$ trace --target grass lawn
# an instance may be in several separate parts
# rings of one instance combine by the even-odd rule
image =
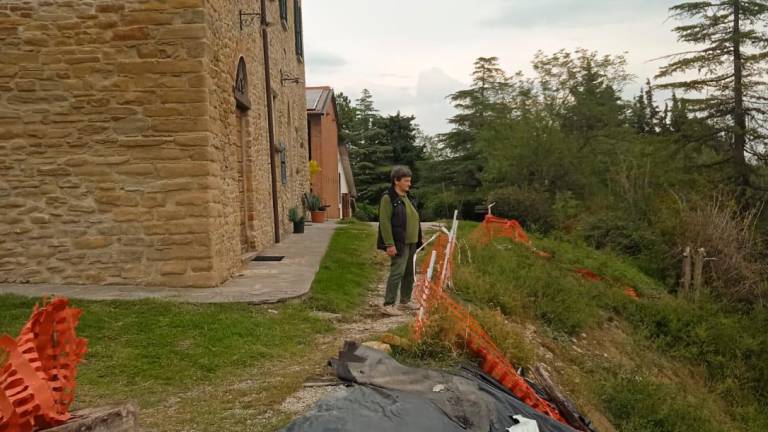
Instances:
[[[363,223],[355,223],[337,231],[331,241],[329,248],[320,265],[320,270],[313,281],[310,298],[306,305],[318,310],[349,315],[365,301],[368,288],[374,284],[385,264],[383,253],[377,253],[375,249],[376,231],[371,225]]]
[[[378,277],[373,228],[365,224],[352,224],[336,231],[312,287],[311,299],[303,304],[252,306],[240,304],[201,305],[152,300],[140,301],[72,301],[73,305],[85,310],[77,333],[90,341],[85,363],[79,368],[77,406],[82,407],[129,400],[137,401],[143,412],[157,410],[171,399],[186,399],[189,394],[210,394],[213,387],[242,380],[267,381],[278,374],[282,365],[296,366],[296,359],[309,359],[315,350],[313,343],[317,336],[331,333],[335,327],[330,322],[311,316],[313,310],[351,314],[364,300],[366,291]],[[36,300],[16,296],[0,295],[0,332],[16,336],[29,315]],[[216,429],[226,421],[215,416],[227,414],[228,407],[218,406],[216,400],[209,400],[200,409],[210,408],[209,418],[184,418],[172,426],[150,419],[149,424],[155,429],[176,430],[194,425],[196,430],[243,430],[232,424],[233,429]],[[248,409],[259,411],[258,403],[275,404],[283,395],[260,394],[260,402],[253,402]],[[259,388],[262,393],[271,391],[290,392],[286,386]],[[226,395],[226,389],[216,394]]]

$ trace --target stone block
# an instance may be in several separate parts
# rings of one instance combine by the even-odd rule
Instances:
[[[73,202],[67,206],[67,211],[74,213],[94,213],[96,210],[96,206],[92,204],[88,203],[83,203]]]
[[[114,242],[113,238],[102,236],[93,236],[89,237],[85,237],[74,239],[72,241],[72,247],[78,250],[89,250],[102,249],[111,246]]]
[[[167,26],[160,29],[157,35],[157,39],[162,40],[195,39],[202,39],[206,37],[207,33],[207,27],[203,24],[188,24],[186,25],[181,25]]]
[[[17,65],[17,66],[25,64],[40,64],[40,57],[39,53],[33,52],[5,51],[0,51],[0,63],[8,65]]]
[[[145,106],[143,109],[143,114],[148,117],[200,117],[205,116],[208,112],[208,108],[207,104],[197,103],[183,103],[185,104],[171,105],[167,105]]]
[[[132,194],[113,192],[99,192],[95,194],[94,199],[96,203],[101,204],[124,207],[134,207],[139,205],[139,201],[138,197]]]
[[[164,180],[153,182],[146,186],[145,190],[149,193],[158,193],[178,191],[190,191],[195,190],[195,183],[191,181],[187,180]]]
[[[188,259],[211,258],[211,251],[209,248],[199,247],[177,246],[169,246],[167,247],[157,248],[148,250],[146,256],[147,260],[152,261],[168,261]]]
[[[67,176],[71,174],[71,170],[67,167],[55,165],[45,166],[38,167],[36,171],[38,176],[47,176],[58,177]]]
[[[125,11],[125,3],[101,3],[95,5],[95,12],[100,14],[105,13],[117,13]]]
[[[180,206],[200,206],[205,205],[212,201],[210,195],[205,192],[193,192],[191,193],[186,193],[177,195],[171,199],[175,205]]]
[[[212,165],[207,162],[181,162],[173,164],[157,164],[157,171],[159,176],[165,178],[177,178],[194,177],[207,176],[212,174]]]
[[[154,245],[154,241],[150,238],[142,236],[123,236],[119,238],[119,242],[122,246],[131,247],[145,247]]]
[[[155,222],[147,223],[143,225],[144,234],[149,236],[164,235],[202,234],[204,233],[208,233],[210,229],[210,222],[206,219],[190,219],[182,222],[177,222],[172,224]]]
[[[141,206],[145,208],[155,208],[165,206],[167,201],[165,195],[161,194],[154,193],[146,195],[141,198]]]
[[[139,135],[148,130],[151,124],[148,118],[137,116],[129,117],[112,123],[112,130],[119,135]]]
[[[140,74],[168,74],[193,73],[199,73],[204,71],[204,64],[202,60],[137,60],[135,61],[122,61],[117,63],[117,72],[121,74],[139,75]]]
[[[127,12],[121,16],[120,22],[125,26],[136,26],[145,25],[149,26],[168,25],[173,23],[175,18],[174,15],[154,12]]]
[[[7,199],[0,200],[0,208],[17,208],[26,207],[28,200],[21,198],[15,197]]]
[[[183,89],[179,90],[173,89],[166,89],[158,92],[159,101],[165,104],[169,104],[180,103],[184,104],[195,103],[206,103],[208,100],[208,94],[203,90],[197,90]]]
[[[139,27],[133,27],[114,29],[112,32],[112,41],[124,41],[147,40],[151,38],[151,36],[148,27],[144,26]]]
[[[182,150],[170,148],[161,148],[141,147],[130,150],[130,155],[134,161],[140,162],[158,161],[184,160],[188,159],[188,152]]]
[[[49,215],[41,214],[33,214],[29,216],[29,221],[34,224],[48,224],[52,221]]]
[[[118,140],[118,145],[126,147],[149,147],[160,146],[173,142],[167,138],[122,138]]]
[[[158,269],[158,273],[163,276],[168,275],[182,275],[188,272],[188,264],[183,261],[174,261],[172,262],[165,262],[159,265]]]
[[[152,131],[162,133],[200,132],[208,130],[208,123],[207,118],[203,117],[197,118],[179,119],[153,118],[151,127]]]
[[[152,216],[151,212],[146,209],[139,207],[135,208],[121,208],[115,209],[112,213],[112,219],[116,222],[122,223],[125,222],[134,222],[152,220]]]
[[[101,63],[101,57],[94,55],[76,55],[74,56],[68,56],[62,58],[63,62],[70,65],[92,63]]]
[[[210,138],[208,134],[201,134],[197,135],[177,135],[174,139],[174,143],[180,146],[189,147],[199,147],[197,146],[207,147],[210,143]]]
[[[115,171],[118,174],[128,176],[143,177],[147,177],[155,175],[155,168],[153,164],[130,164],[118,167]]]

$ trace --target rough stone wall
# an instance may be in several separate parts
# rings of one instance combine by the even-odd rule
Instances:
[[[263,70],[258,25],[240,33],[237,11],[258,9],[258,1],[216,0],[50,0],[4,0],[0,2],[0,282],[185,286],[214,286],[240,267],[238,195],[233,193],[232,166],[238,162],[238,142],[232,140],[234,101],[232,89],[239,51],[248,53],[253,109],[245,123],[253,143],[248,161],[254,184],[249,190],[255,203],[252,221],[256,249],[272,243],[272,225]],[[278,137],[285,137],[292,176],[287,187],[279,187],[282,228],[288,229],[287,209],[296,204],[307,182],[306,159],[297,149],[306,135],[303,88],[280,87],[281,68],[303,79],[303,66],[293,54],[293,34],[280,27],[277,1],[267,0],[273,22],[273,84],[280,92],[276,106]],[[287,114],[288,102],[302,108]]]
[[[214,284],[210,243],[209,198],[218,181],[208,140],[206,76],[203,69],[208,51],[203,0],[55,1],[5,0],[0,3],[0,282],[25,282],[207,286]]]
[[[308,144],[305,84],[305,67],[303,59],[297,59],[295,48],[294,24],[294,1],[288,0],[288,21],[284,26],[279,19],[279,2],[274,0],[266,0],[270,24],[270,44],[272,85],[276,98],[275,105],[276,137],[277,143],[283,143],[287,146],[286,154],[288,178],[287,186],[280,183],[280,173],[278,168],[278,191],[281,229],[284,233],[293,229],[288,217],[289,208],[296,206],[301,209],[301,198],[304,193],[309,191]],[[298,82],[283,81],[282,78],[295,78]]]
[[[208,0],[207,7],[211,54],[208,70],[213,86],[209,89],[211,113],[210,124],[211,138],[220,174],[221,190],[214,198],[212,235],[215,267],[218,279],[222,281],[240,267],[242,257],[241,223],[246,213],[250,240],[248,250],[258,251],[274,242],[274,233],[266,92],[266,77],[264,71],[263,39],[258,19],[241,31],[238,12],[259,12],[261,2],[252,0]],[[301,205],[301,196],[308,188],[305,99],[303,84],[281,83],[282,73],[304,80],[304,65],[296,59],[294,47],[292,2],[288,2],[290,10],[288,26],[280,22],[278,1],[266,0],[269,23],[271,82],[274,94],[275,143],[285,145],[288,176],[288,184],[282,185],[280,173],[280,158],[276,154],[278,198],[281,234],[285,235],[291,226],[288,217],[289,208]],[[248,94],[252,108],[244,113],[245,132],[242,139],[233,91],[238,61],[241,57],[245,60],[248,74]],[[246,162],[245,175],[247,185],[244,203],[241,188],[243,142],[245,146]]]

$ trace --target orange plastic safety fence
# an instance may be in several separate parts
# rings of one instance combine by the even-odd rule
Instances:
[[[500,218],[492,215],[487,215],[483,222],[473,234],[474,239],[482,244],[487,244],[495,238],[503,237],[512,239],[513,241],[531,246],[531,241],[521,226],[517,221]]]
[[[481,359],[483,370],[507,388],[521,400],[533,408],[558,421],[567,424],[557,408],[540,397],[517,372],[479,323],[471,314],[445,292],[445,284],[449,283],[452,270],[452,255],[445,261],[446,253],[450,253],[448,236],[441,235],[426,255],[416,282],[414,298],[422,307],[414,323],[414,337],[420,339],[434,309],[440,307],[447,312],[453,334],[463,340],[467,348]],[[430,258],[434,253],[436,257],[434,261]],[[433,263],[433,267],[431,273],[429,265]]]
[[[8,353],[8,358],[0,370],[0,432],[28,432],[61,424],[70,418],[68,410],[74,398],[76,369],[86,352],[87,341],[76,336],[75,330],[81,314],[81,310],[68,307],[67,299],[56,299],[48,303],[44,303],[42,308],[36,306],[30,318],[15,340],[7,336],[0,337],[0,348]]]

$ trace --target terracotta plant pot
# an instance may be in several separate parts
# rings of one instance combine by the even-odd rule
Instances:
[[[326,219],[326,212],[324,211],[311,211],[311,219],[313,223],[324,223]]]

